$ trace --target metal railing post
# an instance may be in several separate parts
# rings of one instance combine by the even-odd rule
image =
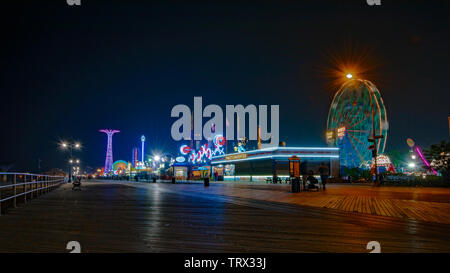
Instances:
[[[17,190],[16,183],[17,185],[16,179],[16,175],[15,173],[13,177],[14,189],[14,195],[13,204],[14,208],[17,208]]]
[[[49,192],[50,190],[64,182],[64,178],[59,176],[51,176],[38,174],[20,173],[14,173],[0,172],[0,216],[3,212],[1,208],[6,209],[9,205],[15,208],[19,207],[17,199],[23,195],[25,205],[27,203],[27,199],[30,200]],[[5,196],[3,196],[3,188],[7,189]],[[8,201],[7,205],[3,205],[4,201]],[[8,200],[12,200],[10,204]]]
[[[34,198],[34,194],[33,189],[35,188],[33,188],[34,186],[33,181],[34,183],[34,179],[33,175],[29,176],[31,177],[30,192],[30,201]]]
[[[2,202],[0,201],[0,217],[2,215],[2,211],[1,210],[2,210],[1,205]],[[0,188],[0,200],[2,199],[2,188]],[[1,187],[1,182],[0,185]]]
[[[34,199],[36,197],[37,191],[36,192],[37,186],[37,177],[33,176],[32,182],[31,186],[32,186],[31,191],[32,197],[30,198]]]
[[[27,175],[25,175],[27,174],[23,175],[23,180],[24,186],[23,184],[24,191],[23,189],[24,197],[24,202],[26,205],[27,201],[27,195],[26,193],[27,187],[26,183],[27,179],[26,180]]]

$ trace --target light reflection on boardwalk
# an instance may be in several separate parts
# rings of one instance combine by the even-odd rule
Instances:
[[[216,187],[212,187],[205,189],[186,186],[181,190],[186,191],[192,191],[205,192],[212,194],[222,195],[293,204],[304,206],[308,206],[342,210],[343,211],[376,215],[403,218],[424,221],[450,224],[450,188],[377,187],[352,185],[328,185],[326,191],[314,192],[303,192],[295,194],[290,193],[290,185],[284,185],[258,184],[225,182],[226,183],[218,183]]]
[[[382,252],[450,252],[449,224],[445,224],[346,212],[337,210],[223,195],[213,193],[225,190],[225,186],[213,184],[206,189],[200,184],[189,185],[161,183],[85,183],[81,192],[70,191],[70,185],[65,185],[51,193],[34,200],[29,204],[11,210],[0,218],[0,252],[68,252],[65,248],[68,241],[79,241],[83,252],[366,252],[366,243],[374,240],[381,242]],[[284,192],[283,188],[268,188],[265,192]],[[229,186],[238,189],[239,185]]]

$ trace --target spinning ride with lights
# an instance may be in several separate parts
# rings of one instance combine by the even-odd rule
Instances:
[[[372,143],[367,140],[372,137],[373,124],[372,121],[372,108],[374,112],[375,132],[376,135],[381,135],[384,137],[375,140],[375,144],[378,154],[382,154],[385,149],[388,127],[388,123],[385,106],[379,91],[374,84],[367,80],[353,79],[344,83],[337,92],[334,97],[329,110],[327,125],[327,145],[340,148],[340,162],[341,166],[350,168],[359,167],[364,167],[364,162],[372,160],[372,153],[369,147]]]
[[[128,164],[126,161],[122,160],[118,160],[113,163],[113,168],[114,174],[118,174],[123,173],[127,170]]]

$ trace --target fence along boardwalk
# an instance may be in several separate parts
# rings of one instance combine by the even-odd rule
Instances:
[[[209,190],[200,185],[192,185],[140,183],[119,184],[115,183],[89,183],[83,182],[82,191],[71,191],[71,185],[67,184],[16,209],[12,209],[0,219],[0,252],[69,252],[65,248],[68,241],[80,241],[82,252],[285,252],[367,252],[366,243],[375,239],[381,243],[382,252],[450,252],[450,242],[449,225],[436,223],[412,222],[398,218],[358,214],[316,207],[303,207],[291,204],[213,194],[211,189],[218,186],[212,184]],[[186,191],[188,187],[199,190]]]
[[[17,207],[17,204],[21,202],[25,203],[29,200],[49,192],[51,190],[60,185],[64,182],[64,177],[60,176],[54,176],[38,174],[20,173],[10,173],[0,172],[0,215],[6,211],[10,207]]]

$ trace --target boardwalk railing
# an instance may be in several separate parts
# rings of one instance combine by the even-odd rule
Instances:
[[[2,206],[5,208],[10,206],[17,207],[17,203],[20,202],[27,203],[27,201],[46,193],[65,182],[63,176],[54,176],[38,174],[20,173],[0,172],[0,216],[2,213]]]

